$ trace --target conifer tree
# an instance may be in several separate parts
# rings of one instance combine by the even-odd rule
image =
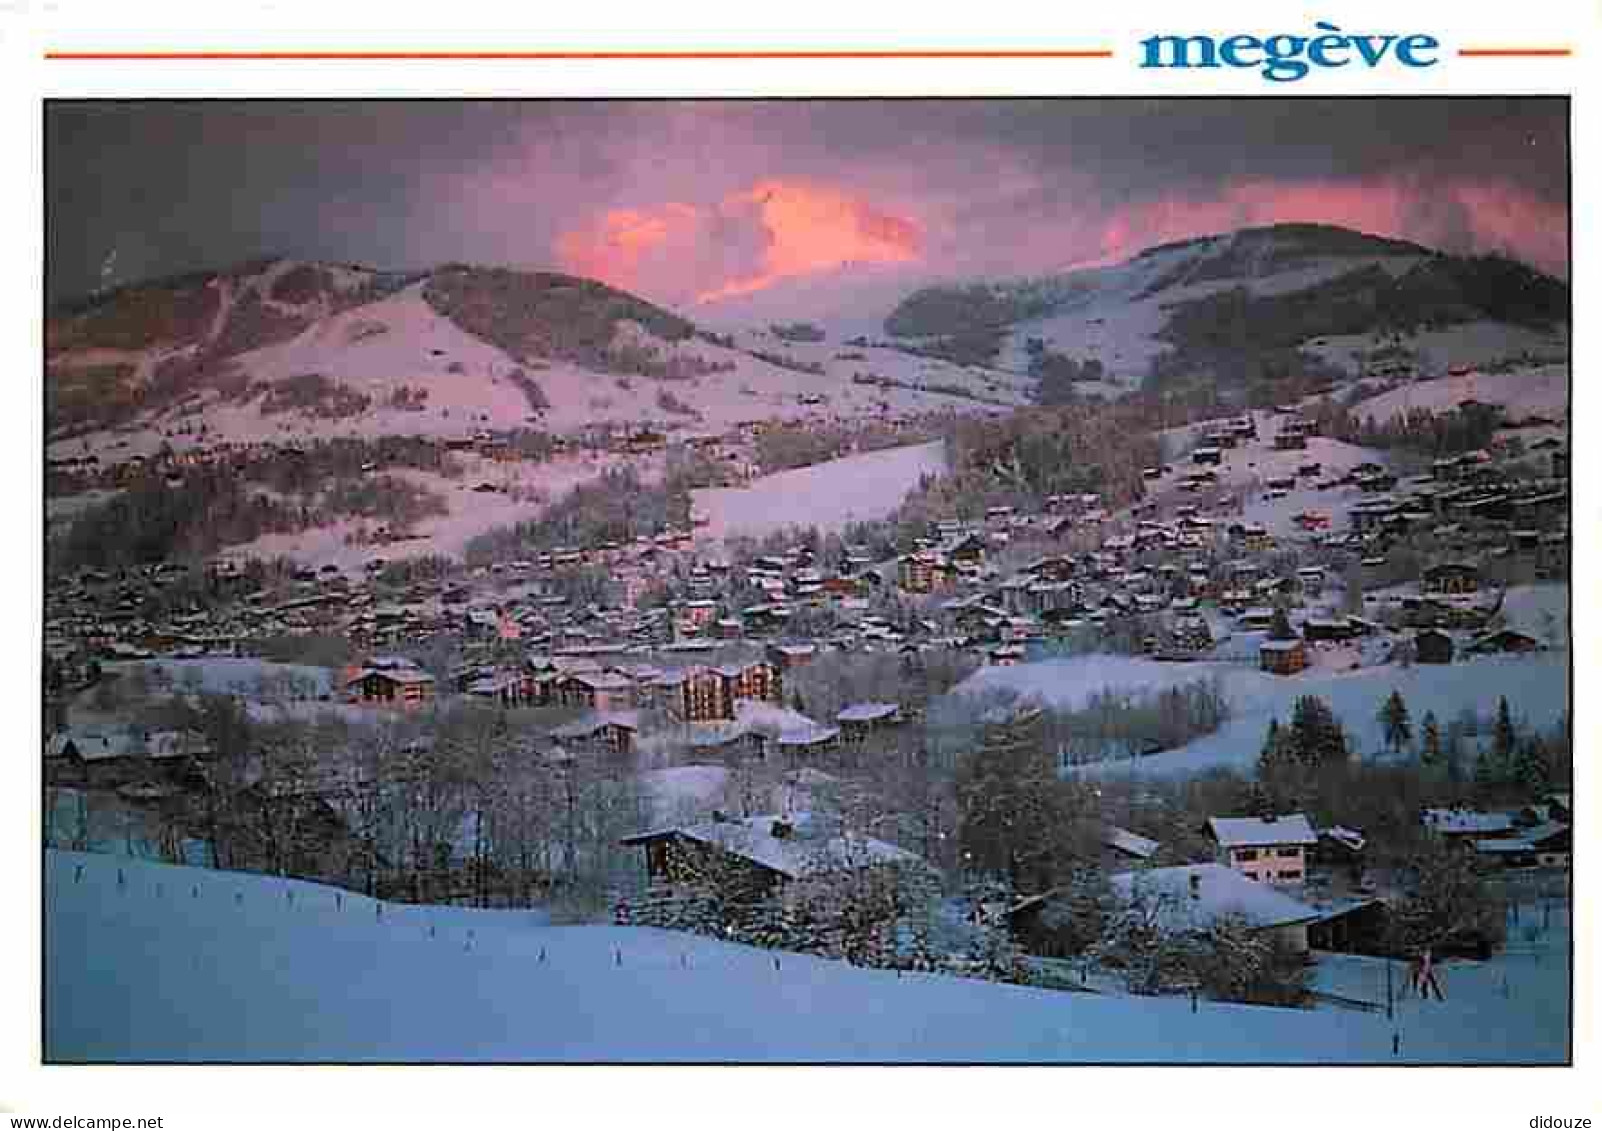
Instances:
[[[1343,730],[1325,701],[1315,696],[1300,696],[1294,706],[1290,730],[1290,747],[1296,760],[1310,765],[1344,761],[1348,755],[1347,741]]]
[[[1404,700],[1398,690],[1394,689],[1381,708],[1378,717],[1384,728],[1385,740],[1388,749],[1400,751],[1412,742],[1412,729],[1409,712]]]
[[[1517,744],[1512,767],[1512,775],[1519,783],[1533,794],[1542,795],[1550,788],[1551,780],[1550,760],[1545,742],[1537,735],[1532,735]]]
[[[1422,721],[1421,746],[1420,760],[1423,765],[1430,767],[1439,767],[1445,762],[1445,758],[1439,724],[1433,712],[1427,711]]]
[[[1497,714],[1493,734],[1493,751],[1498,762],[1503,766],[1507,765],[1513,755],[1516,738],[1516,734],[1511,718],[1510,709],[1506,697],[1502,695],[1499,699]]]

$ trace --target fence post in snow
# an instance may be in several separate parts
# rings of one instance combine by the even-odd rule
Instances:
[[[243,900],[243,891],[235,891],[235,899],[236,905],[242,906]]]
[[[192,899],[198,899],[198,884],[194,884],[192,887]]]
[[[75,884],[81,882],[84,870],[84,866],[80,863],[75,866],[74,882]]]
[[[1399,1032],[1393,1032],[1393,1056],[1399,1056],[1399,1051],[1400,1037]]]
[[[335,896],[336,909],[342,909],[342,893],[336,891]]]
[[[123,869],[119,867],[117,873],[117,885],[119,889],[124,888],[126,883],[125,876]]]
[[[615,965],[620,967],[622,964],[621,948],[615,948],[614,952],[615,958]]]
[[[539,955],[539,962],[542,964],[546,962],[547,957],[546,948],[542,946]]]

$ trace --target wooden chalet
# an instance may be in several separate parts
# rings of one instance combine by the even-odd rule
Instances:
[[[1454,660],[1455,645],[1452,637],[1446,632],[1433,628],[1427,628],[1419,631],[1413,639],[1415,660],[1419,663],[1434,664],[1449,664]]]
[[[344,690],[351,701],[366,705],[395,706],[414,710],[432,700],[435,694],[435,678],[409,660],[397,657],[378,657],[370,660],[366,666],[348,675],[344,681]]]
[[[1422,586],[1425,592],[1452,595],[1478,592],[1480,586],[1480,573],[1472,564],[1458,562],[1436,564],[1425,569],[1422,576]]]

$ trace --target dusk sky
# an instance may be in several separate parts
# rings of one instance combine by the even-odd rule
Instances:
[[[1282,220],[1326,221],[1457,251],[1504,251],[1566,278],[1568,229],[1566,104],[1559,99],[993,100],[989,101],[52,103],[46,110],[49,294],[55,299],[134,279],[276,254],[405,269],[453,261],[571,270],[687,310],[878,281],[900,288],[940,279],[1028,275],[1117,260],[1156,242]]]

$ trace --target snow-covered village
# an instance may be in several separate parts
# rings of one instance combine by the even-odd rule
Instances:
[[[1034,249],[936,263],[943,204],[906,215],[798,171],[706,205],[632,202],[536,245],[378,241],[359,263],[353,237],[305,232],[284,255],[219,235],[196,260],[141,251],[137,267],[65,266],[46,318],[42,735],[43,1050],[46,1063],[693,1063],[1565,1065],[1573,1061],[1570,294],[1550,243],[1476,239],[1471,198],[1451,231],[1346,204],[1315,216],[1298,194],[1180,223],[1172,209],[1133,212],[1070,268]],[[63,181],[82,175],[85,137],[244,112],[225,103],[55,107],[46,138]],[[709,268],[711,213],[766,233],[755,263]],[[741,106],[782,133],[796,114],[869,114],[847,104]],[[385,104],[400,129],[426,107]],[[1510,103],[1548,138],[1540,105]]]

